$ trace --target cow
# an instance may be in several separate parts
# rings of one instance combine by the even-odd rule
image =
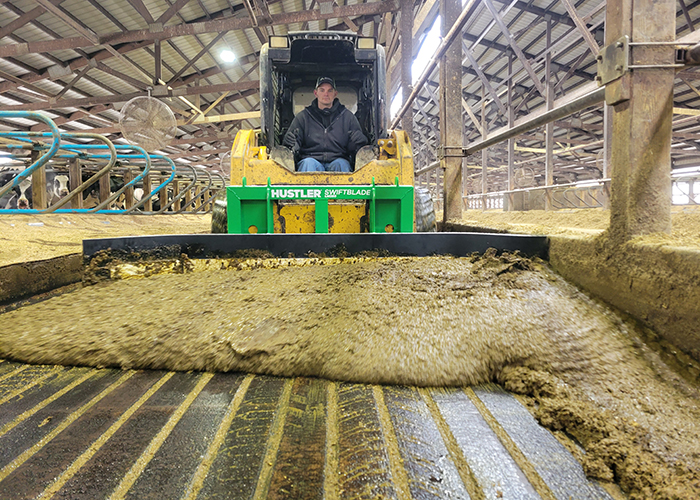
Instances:
[[[0,209],[17,209],[17,194],[12,190],[1,197],[0,198]]]
[[[17,203],[17,209],[27,209],[31,208],[32,198],[32,183],[31,178],[26,178],[21,180],[18,186],[19,190],[19,197]]]
[[[1,197],[0,198],[0,209],[17,209],[17,204],[18,194],[15,187]],[[16,175],[21,171],[17,169],[3,168],[0,172],[0,189],[13,180]]]
[[[69,194],[69,179],[68,175],[62,174],[56,174],[53,181],[52,191],[52,195],[50,200],[50,204],[54,204]]]
[[[19,184],[14,187],[0,199],[0,208],[9,209],[26,209],[30,208],[32,197],[32,192],[31,177],[22,180]],[[14,168],[10,168],[0,171],[0,188],[12,183],[16,176],[22,172],[22,169]]]
[[[0,208],[23,209],[34,208],[33,197],[32,176],[30,175],[12,188],[13,189],[0,199]],[[0,188],[12,182],[25,169],[12,167],[0,170]],[[56,174],[53,169],[47,169],[45,173],[47,184],[47,199],[50,207],[52,200],[54,196],[54,183]]]
[[[96,207],[104,201],[100,197],[100,185],[98,180],[86,188],[83,192],[83,207],[88,209]],[[110,197],[124,186],[124,181],[122,176],[109,176],[110,190]],[[125,195],[122,193],[117,199],[112,201],[105,209],[112,210],[125,208]],[[84,172],[83,175],[83,181],[87,180],[92,175]]]

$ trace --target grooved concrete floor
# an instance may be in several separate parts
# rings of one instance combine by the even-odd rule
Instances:
[[[599,499],[610,497],[598,484],[588,481],[576,460],[549,432],[541,427],[515,398],[494,385],[460,389],[425,389],[360,385],[305,378],[286,379],[257,375],[104,370],[77,367],[33,366],[4,361],[0,363],[0,498],[159,498],[351,499],[358,498],[436,499],[441,498]]]
[[[331,382],[314,379],[283,379],[254,375],[102,370],[74,367],[24,365],[0,360],[0,498],[291,498],[425,498],[609,498],[599,485],[588,481],[572,455],[511,396],[495,386],[446,390],[371,386]],[[75,254],[83,238],[141,234],[173,234],[209,232],[209,216],[194,216],[191,220],[177,217],[55,216],[19,216],[1,217],[0,266]]]

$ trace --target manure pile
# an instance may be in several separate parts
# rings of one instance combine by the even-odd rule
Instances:
[[[547,427],[574,437],[586,451],[585,455],[573,448],[590,476],[617,483],[634,498],[697,498],[700,493],[700,415],[698,390],[666,367],[640,340],[636,329],[556,276],[541,262],[510,254],[485,256],[409,258],[398,257],[314,259],[315,265],[301,265],[302,259],[281,259],[272,264],[228,263],[225,270],[192,272],[189,263],[163,267],[177,273],[103,282],[1,315],[0,357],[32,363],[188,371],[242,371],[283,376],[308,376],[361,383],[421,386],[464,386],[494,381],[525,397],[536,417]]]

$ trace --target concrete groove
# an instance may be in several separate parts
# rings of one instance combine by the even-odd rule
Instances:
[[[515,399],[495,386],[459,389],[425,389],[371,386],[303,378],[285,379],[257,375],[96,370],[58,370],[54,367],[13,366],[3,379],[6,390],[21,397],[6,398],[3,408],[11,411],[25,397],[36,405],[21,412],[0,432],[0,449],[6,449],[4,466],[0,468],[0,497],[145,498],[259,498],[352,499],[379,498],[415,499],[568,498],[567,491],[541,477],[576,475],[588,499],[603,492],[599,486],[586,480],[574,458],[560,449],[557,461],[545,464],[530,449],[527,437],[519,436],[512,416]],[[77,451],[53,462],[31,458],[54,439],[60,443],[69,428]],[[106,454],[121,466],[100,466]],[[547,440],[548,431],[538,428],[540,443]],[[512,464],[499,457],[499,452],[516,457]],[[31,369],[34,377],[11,377]],[[496,441],[505,442],[506,451],[498,451]],[[91,422],[94,429],[81,434],[80,430]],[[100,484],[103,491],[91,490],[91,484]],[[24,441],[13,431],[19,425]],[[499,439],[487,437],[491,428]],[[133,425],[136,420],[154,425]],[[33,483],[24,479],[39,474]],[[48,422],[46,431],[39,425]],[[479,442],[484,442],[481,456]]]
[[[406,499],[412,499],[411,490],[409,483],[409,479],[406,470],[402,465],[404,458],[401,454],[397,436],[385,401],[384,392],[381,387],[376,385],[372,387],[375,403],[382,427],[382,431],[389,458],[393,482],[397,491],[399,498]]]
[[[266,446],[266,451],[253,498],[255,500],[263,500],[267,498],[280,444],[284,430],[285,419],[289,410],[289,406],[293,383],[293,379],[289,379],[285,381],[283,392],[279,400],[279,404],[275,411],[275,416],[271,426],[270,436]]]
[[[22,413],[14,419],[3,426],[0,430],[0,437],[25,420],[30,417],[79,385],[94,375],[92,372],[87,372],[81,377],[68,384],[31,408]]]
[[[494,432],[520,468],[542,499],[547,500],[557,500],[557,498],[551,490],[546,482],[541,478],[536,469],[513,441],[511,437],[483,403],[470,387],[464,390],[470,400],[478,410],[482,417]]]
[[[421,395],[426,404],[437,427],[448,452],[458,471],[464,486],[472,500],[479,500],[485,497],[485,488],[479,485],[478,480],[468,462],[459,444],[431,394],[427,389],[419,389]]]
[[[478,399],[485,411],[492,415],[512,443],[512,449],[521,454],[528,464],[546,484],[556,499],[598,500],[612,498],[598,483],[587,479],[580,465],[566,448],[549,432],[540,426],[534,418],[520,402],[498,386],[490,384],[485,386],[466,390],[473,395],[473,401]]]

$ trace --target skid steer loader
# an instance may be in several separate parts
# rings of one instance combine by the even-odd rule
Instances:
[[[260,53],[260,84],[261,128],[257,130],[239,130],[231,150],[230,185],[215,201],[212,218],[212,233],[378,233],[425,231],[435,230],[435,218],[432,200],[425,189],[414,192],[414,173],[412,149],[409,139],[402,130],[388,130],[388,107],[384,50],[374,39],[347,32],[322,31],[318,32],[292,32],[285,36],[272,36]],[[311,103],[316,80],[320,76],[330,76],[335,80],[340,102],[356,115],[369,144],[358,151],[352,162],[354,169],[351,173],[324,172],[297,172],[293,152],[281,144],[295,114]],[[414,218],[414,206],[419,216]]]

